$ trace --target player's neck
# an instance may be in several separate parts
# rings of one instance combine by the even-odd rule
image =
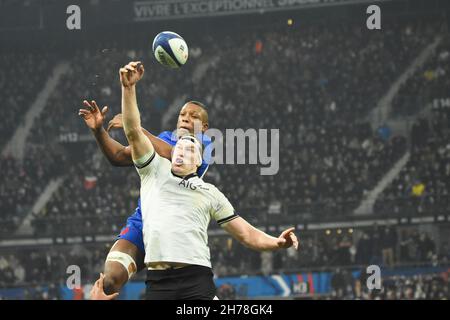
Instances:
[[[182,172],[177,173],[172,170],[171,169],[172,174],[177,177],[184,179],[187,179],[191,177],[197,176],[197,171],[195,170],[190,171],[181,173]]]

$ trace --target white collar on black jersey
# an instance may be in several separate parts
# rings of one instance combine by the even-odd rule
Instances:
[[[182,176],[176,175],[178,174],[173,173],[172,169],[171,171],[172,175],[176,177],[180,178],[184,180],[187,180],[191,178],[196,177],[198,176],[197,172],[194,172],[184,177]]]

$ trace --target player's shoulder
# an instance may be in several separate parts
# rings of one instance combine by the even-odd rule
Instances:
[[[222,193],[214,184],[206,182],[202,179],[200,179],[202,182],[201,186],[211,194],[215,196]]]
[[[171,168],[171,161],[166,158],[161,156],[157,153],[155,151],[155,157],[157,157],[158,164],[159,166],[163,166],[166,167]]]
[[[164,137],[170,137],[168,138],[172,137],[172,132],[170,131],[163,131],[157,136],[161,138]]]
[[[177,138],[174,132],[170,131],[162,131],[158,136],[158,138],[162,139],[162,140],[171,145],[175,145],[177,140]]]
[[[159,175],[157,172],[170,170],[171,166],[171,162],[167,159],[163,157],[162,157],[155,151],[154,150],[153,154],[146,163],[141,166],[136,166],[137,169],[140,174],[145,176],[148,175],[153,175],[151,176]]]

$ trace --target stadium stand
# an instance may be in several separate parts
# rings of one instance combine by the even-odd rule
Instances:
[[[23,118],[27,110],[43,86],[46,79],[53,54],[46,52],[33,52],[11,51],[2,49],[0,56],[0,67],[2,71],[0,75],[0,91],[5,99],[2,100],[2,116],[0,120],[0,150],[2,150],[5,144],[12,135],[17,127],[23,122]],[[20,77],[15,76],[20,73]]]
[[[181,84],[174,93],[204,101],[208,107],[212,127],[225,130],[231,122],[235,128],[280,128],[280,171],[275,176],[262,176],[257,173],[258,167],[249,165],[211,167],[211,180],[219,185],[239,211],[250,219],[259,220],[271,204],[281,203],[283,213],[302,212],[301,218],[327,219],[349,215],[364,195],[406,150],[406,137],[382,137],[373,131],[365,117],[394,78],[401,72],[427,42],[430,34],[437,32],[440,23],[418,20],[392,24],[391,29],[396,31],[368,37],[358,32],[356,25],[319,26],[313,25],[301,30],[281,30],[274,32],[254,30],[242,34],[236,39],[225,39],[220,58],[207,72],[203,79],[197,83],[182,77],[193,70],[188,69],[169,79]],[[117,49],[80,51],[72,59],[72,70],[63,81],[49,103],[49,112],[53,115],[51,121],[43,115],[34,128],[30,143],[53,139],[65,133],[89,134],[83,122],[74,115],[83,98],[93,97],[102,105],[109,105],[113,112],[118,112],[119,90],[113,66],[118,66],[118,61],[143,56],[142,49],[127,51]],[[169,93],[163,89],[169,87],[169,80],[156,84],[151,80],[163,78],[161,68],[148,68],[140,99],[144,105],[151,100],[148,118],[160,119],[161,113],[170,101]],[[77,183],[68,183],[54,196],[71,195],[80,199],[72,205],[78,207],[91,191],[85,190],[81,182],[85,174],[81,168]],[[41,212],[41,216],[57,215],[60,221],[65,214],[72,220],[81,215],[61,208],[65,203],[54,199]],[[95,200],[85,207],[83,222],[95,227],[98,216],[92,212],[100,210]],[[106,182],[111,168],[96,157],[97,171],[89,173]],[[102,200],[111,197],[111,188],[103,188],[104,183],[99,181],[97,194]],[[238,57],[227,53],[237,44],[243,47]],[[203,45],[211,50],[211,56],[220,50],[208,42]],[[60,223],[53,223],[46,226],[61,233]],[[121,212],[109,216],[123,216],[122,205],[117,203],[114,208]],[[86,153],[86,158],[76,158],[83,163],[90,163],[92,155]],[[375,78],[378,86],[360,85]],[[117,223],[104,223],[115,228],[109,232],[117,232]],[[390,60],[391,65],[383,69],[382,62]],[[158,127],[144,120],[150,130]],[[157,101],[166,103],[158,112]],[[122,181],[131,180],[124,171]],[[37,223],[46,224],[38,214]],[[134,170],[128,170],[128,176],[135,175]],[[279,49],[285,47],[293,48],[284,52]],[[94,57],[84,63],[83,57]],[[66,228],[72,232],[78,232],[76,228]],[[301,71],[289,66],[301,66]],[[284,81],[279,75],[293,80]],[[272,59],[283,54],[283,59]],[[169,123],[177,123],[174,117]],[[270,68],[262,67],[270,63]],[[298,179],[290,179],[294,174]]]

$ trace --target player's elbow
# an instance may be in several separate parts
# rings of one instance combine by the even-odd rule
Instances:
[[[110,158],[108,158],[108,162],[113,166],[115,167],[119,167],[120,166],[119,162],[114,159]]]
[[[108,160],[111,165],[116,167],[120,167],[133,166],[133,162],[132,161],[131,156],[130,156],[121,150],[110,157],[108,157]]]
[[[126,162],[119,160],[121,159],[112,158],[108,158],[109,163],[113,166],[116,167],[120,167],[131,166],[132,164],[132,162]]]

